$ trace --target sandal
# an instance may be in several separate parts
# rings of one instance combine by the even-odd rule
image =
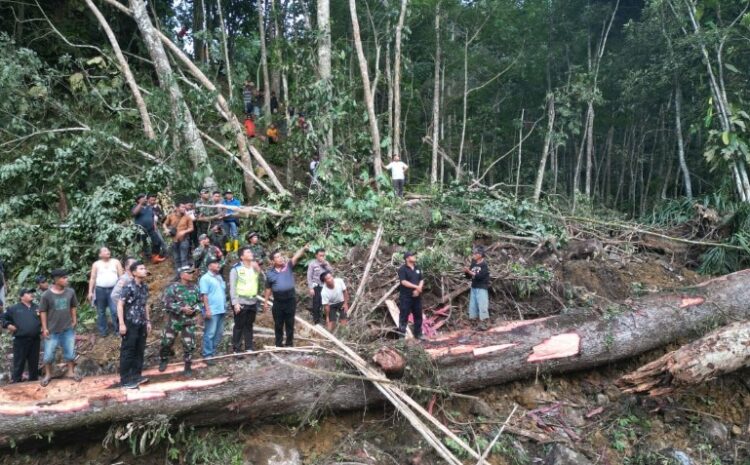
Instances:
[[[51,380],[50,378],[46,377],[45,377],[40,381],[40,385],[43,387],[47,387],[49,384]]]
[[[79,373],[74,373],[73,377],[71,378],[76,382],[81,382],[83,378]]]

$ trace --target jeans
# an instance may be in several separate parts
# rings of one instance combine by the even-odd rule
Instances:
[[[322,286],[316,286],[314,289],[314,295],[312,299],[312,304],[311,311],[313,319],[313,324],[318,324],[321,322],[322,314],[322,298],[321,294],[322,290]]]
[[[212,314],[211,318],[204,320],[204,330],[202,354],[204,358],[214,356],[223,336],[223,326],[225,314],[221,313],[222,314]]]
[[[173,256],[175,269],[179,269],[180,267],[189,265],[190,251],[190,237],[185,237],[184,239],[178,242],[174,242],[172,246],[173,252]]]
[[[470,319],[476,319],[478,316],[481,320],[485,320],[489,318],[488,308],[489,302],[488,293],[488,289],[471,288],[470,293],[469,316]]]
[[[28,364],[29,378],[30,381],[38,380],[39,369],[40,339],[39,335],[32,337],[15,337],[13,340],[13,357],[12,382],[16,383],[22,381],[22,377],[25,366]]]
[[[142,241],[143,253],[148,257],[155,255],[164,255],[165,244],[159,232],[154,228],[147,231],[140,227],[141,231],[139,235]],[[150,241],[150,248],[149,245],[149,239]]]
[[[224,224],[224,228],[227,233],[228,233],[229,237],[233,239],[237,239],[238,237],[238,223],[234,221],[225,221]]]
[[[75,350],[75,331],[72,327],[60,332],[54,333],[50,333],[48,338],[44,341],[44,364],[48,365],[54,363],[55,354],[57,347],[61,345],[63,352],[63,357],[65,361],[70,362],[74,361],[76,357]]]
[[[253,339],[253,328],[257,312],[257,303],[250,305],[240,305],[240,312],[234,315],[234,323],[232,339],[233,350],[235,353],[243,351],[242,346],[242,342],[244,338],[244,351],[250,351],[254,350]]]
[[[399,309],[399,331],[405,334],[408,324],[408,318],[410,314],[413,315],[413,333],[416,338],[420,337],[422,333],[422,324],[423,318],[421,297],[403,296],[400,296]]]
[[[127,330],[126,334],[122,337],[120,359],[120,380],[123,385],[136,382],[140,379],[143,367],[147,333],[147,325],[134,324],[126,320],[125,323]]]
[[[248,115],[253,114],[253,103],[251,102],[247,102],[247,100],[244,104],[245,114]]]
[[[117,332],[119,323],[118,321],[116,304],[111,296],[113,288],[97,287],[95,289],[95,304],[97,311],[97,326],[100,336],[106,337],[109,333],[107,317],[107,307],[109,309],[111,316],[114,331]]]
[[[276,347],[293,347],[294,326],[296,307],[296,300],[294,296],[284,299],[280,299],[275,295],[272,307],[272,314],[274,322],[275,343]],[[286,341],[284,344],[284,332],[286,335]]]
[[[393,187],[395,192],[398,197],[403,197],[404,186],[405,180],[403,179],[393,179]]]

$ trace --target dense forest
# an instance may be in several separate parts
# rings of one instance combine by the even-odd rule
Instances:
[[[403,251],[415,250],[427,275],[433,324],[451,304],[465,313],[463,261],[477,243],[486,246],[493,278],[491,312],[495,324],[511,319],[535,321],[526,344],[472,333],[474,347],[515,346],[513,354],[544,349],[552,326],[591,337],[600,353],[580,341],[579,362],[543,365],[553,374],[631,360],[604,377],[632,374],[617,386],[629,392],[671,393],[679,375],[654,375],[675,360],[704,360],[707,348],[744,356],[684,381],[691,386],[747,365],[750,355],[729,342],[747,340],[747,326],[725,328],[648,364],[639,354],[694,339],[735,320],[746,320],[744,272],[699,285],[706,278],[738,271],[750,264],[750,0],[0,0],[0,256],[9,299],[55,267],[70,271],[72,287],[81,292],[100,247],[108,246],[116,257],[139,256],[142,244],[131,211],[139,194],[156,193],[163,210],[197,199],[200,190],[232,191],[242,204],[241,236],[256,231],[271,249],[323,248],[351,287],[357,312],[350,331],[336,334],[364,355],[366,344],[394,344],[383,326]],[[492,391],[498,411],[478,415],[503,427],[539,447],[529,454],[485,424],[460,423],[447,406],[442,413],[462,435],[431,443],[428,433],[411,431],[413,441],[427,440],[425,463],[452,463],[451,450],[465,463],[527,463],[549,452],[549,444],[578,442],[567,426],[542,428],[543,405],[533,409],[511,392]],[[733,440],[691,462],[656,447],[656,455],[637,449],[650,414],[630,413],[634,400],[591,392],[586,414],[617,405],[617,417],[585,416],[604,426],[595,432],[610,441],[578,448],[596,463],[749,463],[747,415],[726,410],[710,416],[730,422]],[[209,451],[212,441],[229,451],[234,432],[222,430],[213,437],[163,421],[117,431],[123,413],[115,412],[106,442],[119,435],[136,456],[144,453],[148,429],[154,447],[172,434],[194,445],[190,452],[159,451],[178,463],[238,463]],[[403,386],[434,385],[430,415],[438,393],[484,388],[536,376],[527,361],[486,361],[492,383],[473,378],[474,368],[441,359],[450,349],[427,342],[433,366],[462,379],[412,372]],[[254,415],[239,408],[230,422],[294,413],[294,422],[311,427],[315,414],[366,407],[354,385],[374,377],[349,353],[344,358],[361,378],[315,408],[260,406]],[[169,412],[197,427],[218,424],[207,397]],[[397,156],[408,165],[404,200],[393,194],[388,164]],[[530,410],[540,432],[509,423],[508,398]],[[688,318],[649,294],[691,285],[674,305],[697,310]],[[694,395],[703,399],[722,391],[721,409],[733,402],[742,376]],[[15,442],[11,429],[27,440],[29,424],[0,421],[0,447]],[[390,402],[415,426],[394,392],[375,382],[374,398]],[[259,365],[233,363],[240,380],[253,378]],[[463,439],[505,458],[485,462]],[[395,462],[420,463],[422,453],[408,448]],[[316,366],[322,371],[341,368],[327,351]],[[466,332],[469,322],[454,317],[443,329]],[[334,463],[330,449],[303,463]],[[95,310],[84,307],[81,319],[92,329]],[[290,369],[289,378],[304,385],[316,382]],[[708,299],[725,311],[718,317],[703,308]],[[302,333],[312,341],[327,337],[310,328]],[[154,272],[158,281],[169,274],[166,263]],[[651,323],[630,323],[630,310]],[[643,402],[641,413],[666,407]],[[693,431],[706,417],[686,419]],[[589,463],[576,457],[550,464]],[[707,405],[678,404],[694,413]],[[100,359],[96,374],[112,373]],[[278,354],[290,363],[305,355]],[[44,426],[58,431],[53,417]]]

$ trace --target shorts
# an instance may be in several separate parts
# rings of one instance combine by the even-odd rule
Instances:
[[[68,362],[74,361],[76,357],[75,350],[75,330],[71,327],[61,332],[55,333],[50,333],[48,338],[44,340],[44,356],[43,360],[44,364],[53,364],[55,357],[55,353],[58,346],[61,346],[63,351],[63,359]]]
[[[328,316],[328,320],[332,322],[344,321],[348,321],[348,316],[343,306],[343,302],[336,304],[330,304],[329,306],[330,308]]]

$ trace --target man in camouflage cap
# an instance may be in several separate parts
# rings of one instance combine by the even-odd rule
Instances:
[[[202,234],[199,238],[199,246],[194,251],[192,255],[193,256],[194,266],[199,270],[201,275],[205,274],[207,271],[207,263],[218,259],[223,267],[223,253],[218,247],[212,244],[210,239],[206,234]]]
[[[166,370],[175,340],[179,332],[182,339],[184,362],[184,375],[192,376],[191,364],[192,354],[195,349],[195,316],[201,311],[199,290],[194,281],[195,270],[189,266],[183,266],[178,271],[181,280],[172,284],[164,291],[163,302],[164,306],[170,318],[165,327],[161,343],[159,372]]]

